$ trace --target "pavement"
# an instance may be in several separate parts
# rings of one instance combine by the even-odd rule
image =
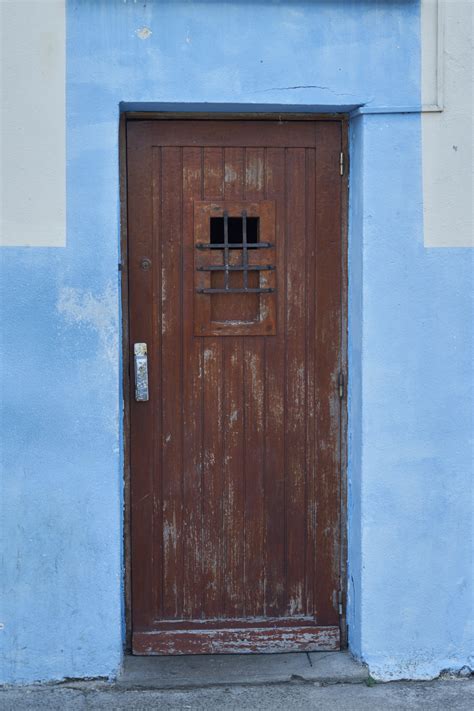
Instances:
[[[0,689],[0,710],[11,711],[106,709],[134,711],[178,709],[277,711],[309,710],[326,711],[372,711],[398,709],[415,709],[435,711],[474,711],[474,676],[461,678],[450,677],[428,682],[408,682],[375,683],[369,676],[366,668],[353,660],[347,652],[305,654],[168,657],[127,658],[121,675],[113,682],[102,680],[78,680],[47,684],[4,687]]]

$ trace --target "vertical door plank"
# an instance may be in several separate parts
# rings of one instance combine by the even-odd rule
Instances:
[[[182,405],[183,393],[182,312],[182,149],[173,147],[163,147],[162,152],[162,279],[161,297],[162,309],[162,394],[163,402],[162,429],[163,555],[163,613],[166,618],[180,617],[182,613],[183,567],[182,553],[183,453]]]
[[[163,409],[162,386],[163,373],[162,340],[161,278],[162,268],[162,194],[163,190],[162,175],[162,150],[159,146],[151,148],[153,177],[152,186],[153,217],[152,222],[152,258],[153,292],[151,306],[148,310],[151,316],[153,333],[152,346],[148,349],[149,387],[151,414],[151,422],[152,442],[150,448],[153,452],[153,499],[152,524],[149,534],[153,547],[153,609],[155,616],[163,616],[163,519],[162,496],[162,415]],[[142,271],[141,276],[148,273]]]
[[[224,581],[225,589],[224,609],[227,617],[236,618],[243,615],[245,594],[244,581],[244,465],[243,454],[244,444],[243,421],[244,410],[243,403],[243,337],[223,338],[223,363],[225,382],[224,413],[223,425],[224,431],[224,505],[225,573]],[[244,180],[244,150],[240,148],[226,148],[225,152],[224,177],[224,197],[229,200],[239,200],[243,198]],[[229,296],[222,296],[228,300]]]
[[[264,483],[265,453],[264,411],[265,391],[265,337],[245,337],[243,357],[244,363],[243,377],[244,389],[245,505],[245,612],[247,616],[264,615],[265,563],[264,549],[265,543],[264,501],[265,497]],[[245,200],[265,199],[265,148],[247,148],[245,152]]]
[[[222,465],[223,443],[223,391],[225,379],[222,355],[222,338],[203,337],[203,401],[202,406],[203,454],[202,527],[203,604],[202,613],[204,617],[217,617],[222,615],[222,604],[223,534],[223,482]],[[223,148],[203,148],[203,198],[222,200],[224,183],[223,158]]]
[[[203,198],[206,200],[222,200],[224,195],[224,167],[223,165],[224,157],[222,148],[208,147],[204,147],[203,152]]]
[[[315,286],[317,278],[315,255],[316,251],[315,214],[317,207],[315,200],[316,194],[316,150],[311,148],[306,150],[306,180],[305,184],[306,238],[305,274],[306,308],[305,318],[306,350],[306,474],[305,502],[306,506],[305,589],[306,606],[305,613],[314,615],[314,586],[316,531],[316,501],[315,497],[316,455],[315,442],[316,438],[315,425],[315,353],[316,342],[315,338],[316,322]]]
[[[184,334],[183,343],[183,474],[183,557],[184,561],[183,594],[183,618],[198,619],[201,614],[201,499],[202,495],[201,486],[202,468],[201,445],[202,438],[201,421],[202,355],[201,340],[194,337],[193,318],[194,288],[194,199],[199,200],[201,196],[201,162],[202,148],[187,147],[183,149],[183,301]]]
[[[134,342],[147,342],[149,350],[149,364],[155,364],[160,343],[155,341],[151,308],[142,309],[140,305],[153,303],[156,278],[158,274],[155,268],[146,272],[141,269],[141,261],[144,257],[153,258],[153,239],[159,240],[159,234],[154,235],[153,196],[159,193],[159,161],[152,160],[158,155],[152,152],[147,142],[139,132],[128,133],[128,214],[129,252],[130,364],[134,362],[133,346]],[[159,527],[159,522],[154,519],[154,449],[150,440],[150,427],[155,415],[153,399],[159,394],[157,379],[152,377],[148,380],[152,397],[149,402],[136,402],[132,394],[130,399],[131,421],[130,443],[132,476],[131,485],[131,523],[133,527],[131,550],[134,574],[132,579],[133,619],[133,629],[146,629],[152,622],[156,608],[154,593],[157,577],[155,566],[155,532]],[[132,393],[135,387],[132,375]]]
[[[285,148],[267,148],[266,169],[266,197],[276,201],[276,226],[277,261],[276,268],[277,290],[277,335],[266,338],[266,355],[265,370],[266,384],[264,408],[265,412],[266,459],[265,466],[265,570],[266,574],[265,607],[267,615],[276,617],[286,613],[285,596],[285,503],[284,499],[285,449],[284,409],[285,405],[285,290],[286,286],[285,269],[285,232],[286,216],[285,193]]]
[[[316,288],[316,364],[317,472],[316,488],[317,514],[316,580],[317,622],[323,624],[338,624],[337,590],[339,586],[340,562],[340,439],[340,404],[337,385],[338,370],[340,365],[341,331],[341,249],[341,180],[337,163],[341,147],[341,130],[339,124],[331,123],[323,132],[317,124],[315,128],[318,136],[318,153],[316,179],[316,193],[317,209],[316,216],[317,248],[316,257],[318,270]]]
[[[258,302],[256,294],[232,296],[215,294],[212,298],[211,319],[217,321],[227,321],[252,320],[257,312]],[[245,178],[245,172],[244,149],[239,147],[225,148],[224,155],[224,198],[230,201],[243,199],[243,189]],[[242,274],[238,272],[229,272],[229,287],[234,288],[241,288],[243,284]],[[224,273],[216,272],[211,275],[211,285],[221,289],[224,285]],[[240,261],[241,254],[237,254],[235,250],[231,250],[230,259]],[[222,263],[222,255],[214,253],[214,259]],[[252,278],[257,275],[250,274],[249,286],[253,286]]]
[[[306,461],[305,422],[306,410],[305,291],[306,250],[305,199],[305,150],[301,148],[287,149],[286,172],[287,212],[286,279],[287,283],[286,326],[286,491],[287,533],[287,602],[289,615],[304,613],[305,533],[305,497]]]

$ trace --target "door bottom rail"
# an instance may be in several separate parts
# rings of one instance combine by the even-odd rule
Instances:
[[[142,632],[134,632],[132,636],[132,653],[138,655],[218,654],[269,653],[327,651],[335,651],[340,649],[340,630],[338,626],[321,626],[306,624],[290,626],[286,625],[268,627],[248,626],[220,628],[188,627],[184,629],[158,629]]]

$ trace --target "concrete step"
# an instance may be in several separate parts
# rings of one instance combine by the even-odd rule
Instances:
[[[352,658],[349,653],[345,652],[326,652],[271,654],[164,656],[147,657],[127,656],[124,662],[123,669],[117,681],[117,685],[122,688],[178,689],[236,685],[255,685],[296,681],[327,684],[342,683],[361,683],[369,677],[367,669]]]

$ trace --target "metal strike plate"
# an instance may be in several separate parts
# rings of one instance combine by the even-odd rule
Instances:
[[[147,347],[146,343],[134,343],[134,360],[135,382],[135,397],[136,401],[149,401],[148,378],[148,368]]]

